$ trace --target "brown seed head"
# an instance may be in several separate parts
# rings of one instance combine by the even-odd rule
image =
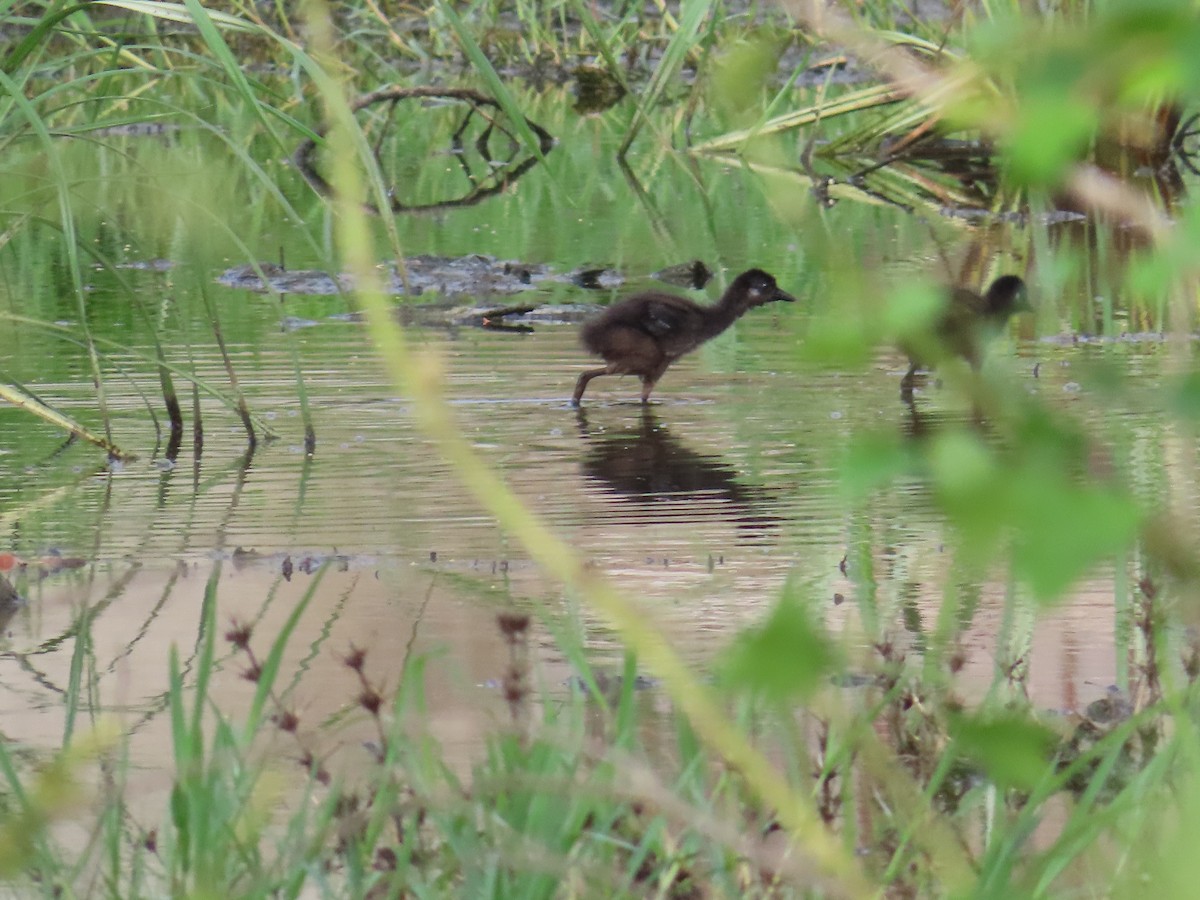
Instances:
[[[365,663],[366,651],[357,647],[352,644],[348,652],[343,661],[346,666],[354,671],[361,673]]]
[[[282,711],[271,718],[279,729],[288,733],[295,733],[298,727],[299,720],[297,715],[291,711]]]
[[[529,628],[530,618],[528,614],[507,611],[500,613],[497,617],[497,622],[502,633],[511,640],[522,634]]]
[[[247,650],[252,634],[252,626],[246,623],[239,622],[237,619],[232,619],[228,630],[225,635],[226,640],[236,648],[240,650]]]
[[[380,693],[369,686],[364,688],[358,697],[358,703],[373,716],[377,716],[382,705],[382,697]]]

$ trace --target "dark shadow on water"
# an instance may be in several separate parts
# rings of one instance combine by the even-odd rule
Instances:
[[[769,511],[779,506],[779,498],[768,488],[744,484],[739,480],[737,470],[717,455],[697,452],[675,437],[649,407],[642,407],[635,426],[614,432],[592,430],[585,409],[577,409],[578,428],[586,449],[581,461],[582,475],[608,493],[630,501],[634,509],[616,510],[612,518],[639,522],[672,523],[690,519],[699,522],[717,518],[727,520],[748,537],[758,539],[777,530],[784,518]]]
[[[992,439],[994,435],[983,413],[977,407],[969,410],[952,412],[925,410],[912,396],[901,398],[905,410],[900,419],[900,434],[903,439],[917,443],[926,443],[941,433],[952,430],[966,430],[975,432],[986,439]]]

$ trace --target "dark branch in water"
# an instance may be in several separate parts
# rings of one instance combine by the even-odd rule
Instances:
[[[457,150],[462,148],[462,136],[472,116],[478,115],[487,121],[487,127],[476,143],[481,156],[491,164],[488,141],[493,131],[500,131],[516,144],[516,138],[500,124],[490,111],[502,109],[497,101],[477,91],[465,88],[417,87],[403,87],[391,85],[364,95],[352,104],[353,113],[382,102],[394,106],[404,99],[446,99],[467,103],[471,108],[453,136],[453,145]],[[468,178],[474,186],[470,192],[458,198],[421,204],[407,204],[397,198],[393,187],[389,206],[391,212],[425,212],[470,206],[502,192],[538,162],[537,157],[530,156],[509,168],[505,166],[493,167],[488,177],[477,183],[468,171]],[[333,195],[332,186],[316,168],[313,157],[318,145],[328,130],[326,125],[316,131],[316,137],[303,141],[293,155],[292,160],[309,184],[325,198]],[[555,140],[552,135],[532,120],[524,119],[538,139],[540,152],[544,155],[554,147]],[[372,203],[366,202],[363,207],[373,215],[381,211]],[[372,150],[378,159],[381,142],[376,142]]]

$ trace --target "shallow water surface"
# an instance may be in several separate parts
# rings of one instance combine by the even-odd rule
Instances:
[[[1114,560],[1079,584],[1065,603],[1039,618],[1004,570],[966,577],[955,564],[951,533],[918,479],[904,479],[862,501],[844,490],[839,472],[855,434],[880,433],[908,440],[972,418],[932,376],[918,390],[914,411],[898,399],[905,360],[889,348],[839,364],[812,350],[831,324],[882,315],[868,288],[941,273],[934,262],[947,242],[994,250],[1004,268],[1034,240],[1016,226],[981,230],[950,219],[917,225],[905,210],[840,204],[824,210],[796,178],[665,155],[634,159],[631,173],[616,170],[603,126],[590,119],[557,129],[564,142],[514,189],[471,208],[398,219],[406,253],[460,256],[482,252],[563,274],[604,266],[629,279],[619,292],[548,278],[528,291],[534,303],[596,304],[650,283],[648,273],[698,256],[719,272],[708,298],[750,264],[769,269],[800,302],[758,309],[665,374],[648,409],[641,406],[634,378],[594,381],[581,411],[567,404],[577,373],[593,364],[577,346],[578,323],[534,323],[522,334],[404,315],[413,345],[441,361],[446,398],[463,433],[528,504],[656,620],[688,661],[705,670],[741,626],[759,621],[787,586],[818,610],[857,668],[883,638],[918,659],[951,593],[970,611],[961,642],[964,686],[979,696],[1017,667],[1037,706],[1075,711],[1125,681],[1133,560]],[[433,730],[464,759],[505,707],[494,686],[508,659],[494,613],[513,604],[536,611],[537,678],[549,692],[565,691],[572,672],[554,636],[570,629],[602,666],[620,665],[620,647],[607,627],[529,561],[528,553],[479,508],[414,422],[412,405],[388,384],[364,329],[341,294],[275,296],[220,284],[221,274],[249,262],[224,232],[177,255],[149,224],[133,223],[125,256],[109,222],[80,222],[81,232],[130,265],[166,256],[170,263],[94,273],[88,292],[90,326],[105,344],[106,397],[116,440],[140,457],[117,468],[14,407],[0,407],[0,548],[30,562],[55,550],[85,565],[40,577],[34,565],[17,582],[28,603],[10,612],[1,655],[6,738],[51,747],[65,729],[64,696],[81,696],[95,714],[112,713],[140,736],[140,762],[162,758],[168,741],[163,713],[169,648],[176,647],[186,668],[195,655],[207,580],[215,572],[218,621],[251,622],[260,654],[313,585],[309,606],[287,648],[284,683],[306,723],[350,723],[329,739],[347,746],[371,737],[354,708],[354,682],[340,660],[352,645],[366,650],[373,679],[390,686],[413,654],[429,654],[428,703]],[[1168,493],[1193,510],[1197,493],[1175,471],[1190,442],[1162,423],[1162,387],[1171,369],[1164,341],[1087,283],[1042,298],[1036,318],[1018,324],[987,365],[1004,390],[1038,393],[1052,409],[1082,420],[1147,504]],[[212,332],[216,318],[248,407],[279,435],[250,454],[236,415],[203,392],[204,452],[168,461],[147,409],[159,409],[153,335],[169,337],[172,361],[223,392],[232,390]],[[0,338],[11,375],[61,410],[99,427],[88,367],[55,329],[19,323]],[[257,256],[317,270],[325,209],[292,171],[275,170],[315,226],[302,236],[289,221],[231,220],[230,230],[254,235]],[[78,308],[53,276],[53,255],[33,249],[29,268],[0,288],[0,304],[77,330]],[[214,696],[234,707],[249,700],[244,661],[228,648],[214,677]],[[167,158],[208,160],[199,138],[181,133],[152,151]],[[119,168],[148,151],[134,143],[121,152],[98,147],[102,165]],[[305,454],[300,372],[316,438],[315,454]],[[193,400],[181,378],[187,428]],[[523,295],[473,299],[511,305]],[[1119,338],[1131,321],[1143,339]]]
[[[13,544],[57,547],[86,559],[84,568],[21,583],[30,602],[9,621],[3,664],[8,736],[41,745],[60,733],[79,616],[87,610],[96,705],[157,743],[167,737],[161,715],[168,650],[194,654],[206,580],[219,560],[219,621],[250,621],[264,653],[281,622],[317,577],[320,583],[287,653],[288,680],[308,722],[353,720],[354,684],[339,660],[351,646],[362,647],[380,683],[394,681],[406,656],[434,653],[428,681],[432,728],[450,747],[466,754],[504,709],[494,685],[507,660],[494,612],[512,603],[532,606],[557,627],[572,627],[602,665],[620,666],[619,646],[606,627],[542,574],[464,491],[414,424],[410,404],[384,385],[358,327],[332,322],[304,330],[306,380],[319,439],[312,459],[301,452],[294,400],[286,396],[289,355],[266,346],[246,379],[284,436],[245,458],[237,429],[213,430],[201,462],[164,469],[147,457],[106,473],[82,446],[19,472],[3,457],[6,523]],[[898,400],[903,360],[888,352],[857,373],[773,364],[793,353],[804,311],[750,315],[717,344],[674,366],[648,409],[636,402],[636,380],[604,379],[580,411],[565,402],[583,359],[573,326],[541,326],[528,335],[422,332],[414,337],[444,357],[448,400],[465,434],[526,501],[665,628],[673,643],[691,662],[706,668],[739,627],[762,618],[789,579],[852,649],[876,639],[864,611],[902,646],[919,653],[953,577],[946,528],[918,483],[902,483],[866,504],[846,499],[837,472],[849,435],[861,428],[911,430],[913,413]],[[1027,648],[998,647],[1000,637],[1034,614],[999,571],[965,589],[978,605],[963,639],[964,683],[984,693],[1000,666],[1021,658],[1035,703],[1045,708],[1080,709],[1122,677],[1117,598],[1129,582],[1100,570],[1026,635]],[[1158,421],[1149,411],[1111,411],[1070,378],[1083,354],[1078,347],[1037,341],[995,362],[1015,389],[1041,392],[1105,428],[1118,421],[1131,459],[1157,454]],[[563,691],[572,672],[545,623],[538,630],[539,680],[552,691]],[[214,682],[217,698],[236,704],[250,696],[242,661],[229,649]],[[965,412],[939,408],[945,394],[931,379],[916,400],[930,421],[959,421]],[[1159,374],[1144,360],[1135,377],[1151,386]],[[339,743],[369,738],[352,727],[337,734]],[[41,478],[62,480],[59,487],[35,488]],[[40,392],[69,391],[72,385],[42,386]]]

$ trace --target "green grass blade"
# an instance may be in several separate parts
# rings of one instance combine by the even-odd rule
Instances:
[[[790,111],[767,121],[759,126],[736,130],[693,145],[691,151],[697,153],[712,153],[733,149],[754,137],[776,133],[812,124],[816,122],[863,111],[903,101],[908,95],[893,86],[885,84],[874,86],[840,96],[836,99]]]
[[[684,0],[680,24],[670,41],[643,95],[627,132],[618,150],[618,156],[623,158],[642,127],[648,120],[648,111],[657,106],[669,82],[675,77],[695,43],[701,25],[710,12],[713,5],[713,0]]]
[[[221,34],[221,29],[256,32],[260,28],[233,15],[208,10],[197,0],[184,0],[183,4],[140,2],[136,0],[97,0],[97,5],[107,5],[171,21],[192,23],[222,67],[223,71],[254,112],[263,128],[280,148],[287,146],[281,136],[277,133],[237,59]]]
[[[544,162],[544,155],[541,142],[527,123],[525,115],[471,33],[466,27],[450,3],[445,0],[439,0],[437,7],[456,34],[465,53],[493,96],[502,108],[529,152]]]
[[[581,0],[570,0],[572,8],[582,23],[584,28],[592,40],[605,63],[610,76],[615,79],[626,93],[630,93],[628,85],[623,77],[623,70],[599,24],[588,5]]]
[[[194,739],[198,744],[202,739],[202,716],[206,703],[208,687],[215,661],[215,646],[217,594],[222,566],[219,560],[214,563],[213,569],[206,583],[199,624],[199,652],[195,660],[196,682],[193,692],[194,696],[194,705],[190,730]]]
[[[165,361],[161,361],[175,376],[182,378],[197,387],[205,394],[218,400],[229,409],[236,412],[238,408],[238,402],[236,398],[215,387],[205,379],[199,378],[182,367]],[[74,337],[72,327],[0,311],[0,321],[6,321],[34,326],[56,334],[60,338],[81,346],[86,346],[83,342]],[[148,367],[157,368],[161,363],[155,356],[132,349],[116,341],[97,337],[95,343],[100,347],[106,347],[137,360]],[[260,433],[273,438],[278,435],[261,416],[251,414],[250,418]]]
[[[97,406],[104,425],[105,436],[111,443],[111,433],[103,378],[95,345],[91,335],[85,294],[74,214],[71,203],[71,180],[67,173],[45,122],[30,99],[25,96],[20,86],[4,72],[0,70],[0,88],[10,94],[16,106],[22,113],[44,150],[57,197],[61,226],[64,236],[64,250],[78,312],[80,327],[84,333],[90,370],[96,393]]]
[[[262,721],[263,711],[279,673],[285,649],[303,614],[314,596],[330,564],[325,562],[314,574],[308,587],[280,629],[263,664],[256,686],[256,692],[244,725],[243,738],[249,741],[257,731]]]
[[[47,40],[58,25],[64,20],[72,15],[95,5],[89,2],[72,5],[43,15],[31,31],[13,48],[0,65],[0,71],[12,75],[33,51]]]
[[[0,382],[0,398],[50,424],[83,439],[105,451],[111,458],[127,460],[133,457],[108,439],[95,434],[69,416],[54,409],[31,393],[17,382]]]

